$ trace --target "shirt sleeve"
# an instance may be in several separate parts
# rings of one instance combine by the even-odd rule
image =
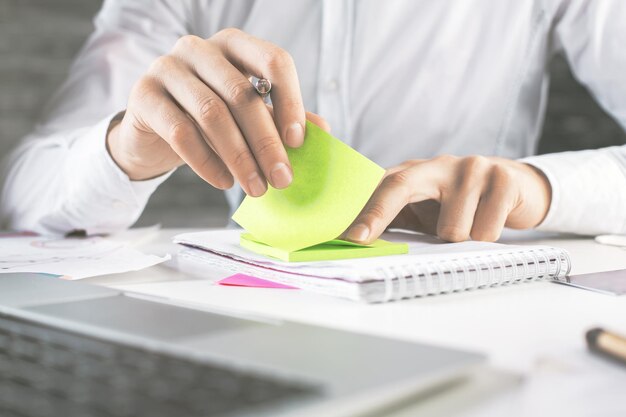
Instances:
[[[552,199],[550,208],[544,220],[536,229],[545,231],[567,232],[588,235],[615,233],[626,234],[626,171],[626,150],[622,147],[612,147],[599,150],[591,150],[550,154],[526,158],[521,160],[539,169],[546,175],[552,188]]]
[[[548,214],[538,229],[547,231],[568,232],[582,234],[626,233],[626,145],[601,149],[559,153],[526,158],[521,160],[536,167],[545,173],[552,187],[552,202]],[[554,14],[554,35],[555,49],[564,53],[576,78],[588,89],[599,104],[626,130],[626,48],[626,2],[617,0],[594,1],[572,0],[546,3]]]
[[[190,22],[191,7],[188,1],[157,0],[149,3],[139,0],[107,0],[94,20],[95,30],[77,56],[66,81],[46,105],[41,119],[34,131],[23,140],[14,152],[4,161],[2,193],[0,203],[0,228],[34,231],[47,234],[62,234],[76,230],[83,230],[89,233],[111,233],[128,227],[136,221],[153,191],[169,174],[148,181],[132,182],[115,164],[108,153],[105,142],[107,132],[112,116],[124,109],[133,84],[147,69],[153,60],[171,50],[177,39],[190,32],[186,22]]]

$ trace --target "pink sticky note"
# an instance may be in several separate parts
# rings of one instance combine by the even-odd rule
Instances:
[[[291,289],[298,289],[298,288],[274,282],[256,277],[239,273],[234,275],[227,277],[219,281],[218,280],[218,284],[228,286],[238,286],[245,287],[264,288]]]

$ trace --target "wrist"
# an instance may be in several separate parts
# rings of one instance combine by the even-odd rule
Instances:
[[[134,152],[128,140],[125,139],[123,133],[123,121],[125,112],[121,112],[111,120],[107,133],[106,142],[106,148],[114,163],[128,176],[131,181],[141,181],[151,179],[162,175],[175,168],[175,166],[165,168],[156,164],[151,164],[139,155],[141,152]]]
[[[537,213],[536,220],[532,227],[538,227],[545,219],[551,206],[552,198],[552,187],[548,178],[541,169],[527,163],[522,163],[528,170],[533,180],[535,191],[533,194],[537,208]]]
[[[124,158],[125,154],[120,145],[120,126],[121,122],[120,113],[111,120],[111,122],[107,131],[106,146],[107,151],[117,166],[132,180],[136,180],[136,174],[131,164],[128,163],[127,158]]]

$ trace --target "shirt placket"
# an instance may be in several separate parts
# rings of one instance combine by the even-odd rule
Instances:
[[[354,7],[353,0],[324,0],[323,5],[321,43],[317,99],[318,111],[330,124],[333,134],[347,143],[351,143],[348,96],[350,60],[353,28],[353,11]]]

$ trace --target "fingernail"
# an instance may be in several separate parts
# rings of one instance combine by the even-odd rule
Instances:
[[[260,196],[264,194],[266,190],[266,185],[264,181],[260,177],[257,173],[253,173],[248,179],[248,188],[249,192],[252,197],[256,197]]]
[[[347,235],[347,238],[352,241],[363,242],[361,241],[366,241],[369,236],[370,230],[365,224],[360,223],[351,228]]]
[[[286,144],[291,147],[298,147],[302,145],[304,140],[304,130],[301,124],[295,123],[288,127],[286,134]]]
[[[272,169],[270,173],[272,184],[275,188],[284,188],[291,184],[293,177],[291,171],[287,165],[281,162],[276,164]]]

